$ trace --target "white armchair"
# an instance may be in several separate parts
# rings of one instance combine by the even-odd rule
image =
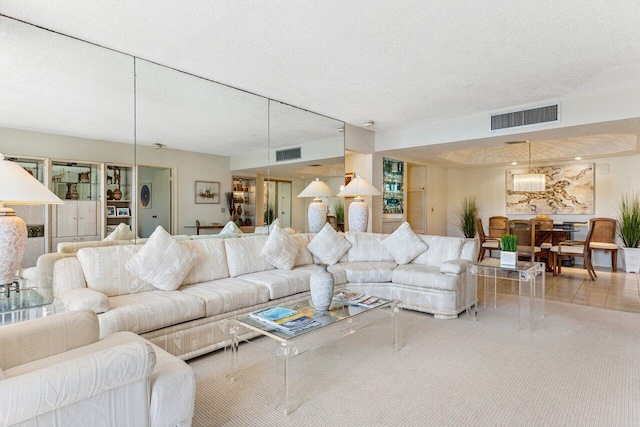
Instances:
[[[0,334],[0,426],[12,425],[31,426],[105,425],[168,426],[190,426],[195,394],[195,382],[191,368],[179,359],[167,353],[135,334],[126,332],[116,333],[100,341],[97,315],[89,310],[63,313],[53,316],[1,327]],[[179,398],[175,395],[176,391],[182,392]]]

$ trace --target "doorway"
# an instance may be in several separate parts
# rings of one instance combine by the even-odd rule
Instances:
[[[149,237],[158,226],[162,226],[168,233],[173,234],[173,199],[172,195],[173,179],[173,169],[168,167],[144,166],[138,165],[137,170],[138,195],[137,224],[138,236],[142,238]]]
[[[292,185],[291,181],[278,181],[272,180],[270,181],[265,181],[265,195],[267,198],[267,206],[273,206],[275,217],[279,219],[279,222],[282,227],[291,227],[292,193]]]

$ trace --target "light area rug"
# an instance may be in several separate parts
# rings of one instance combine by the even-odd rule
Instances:
[[[276,411],[282,378],[277,375],[279,365],[274,356],[251,344],[242,344],[240,350],[241,373],[233,383],[226,376],[228,352],[218,351],[188,362],[195,369],[197,384],[194,426],[316,426],[623,426],[640,425],[640,315],[551,301],[546,301],[546,317],[533,333],[527,329],[518,331],[518,297],[499,293],[497,308],[480,308],[477,321],[468,321],[465,314],[456,320],[438,320],[424,313],[403,311],[404,347],[396,353],[391,346],[390,324],[376,324],[296,358],[290,372],[295,378],[293,393],[301,406],[288,417]]]

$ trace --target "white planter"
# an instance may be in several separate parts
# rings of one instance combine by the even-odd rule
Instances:
[[[515,267],[517,264],[518,256],[518,252],[510,252],[500,251],[500,264],[501,266],[510,267]]]
[[[640,248],[630,248],[622,247],[622,252],[625,268],[626,273],[640,273]]]

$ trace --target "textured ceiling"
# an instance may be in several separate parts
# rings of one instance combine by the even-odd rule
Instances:
[[[638,84],[640,72],[640,31],[636,20],[640,13],[640,2],[569,1],[389,1],[299,1],[295,2],[229,1],[135,1],[90,2],[77,0],[1,0],[1,14],[193,74],[189,76],[143,61],[137,61],[138,142],[146,145],[159,142],[173,148],[228,155],[240,155],[264,143],[268,121],[263,107],[268,97],[358,125],[373,119],[375,131],[507,108],[570,95]],[[0,17],[0,126],[125,142],[133,140],[133,58]],[[276,148],[333,138],[338,122],[272,103],[272,113],[280,118],[271,129],[272,143]],[[417,161],[438,161],[444,164],[502,162],[512,154],[443,153],[501,145],[501,137],[488,141],[473,141],[405,150],[401,155]],[[578,136],[625,134],[624,141],[637,140],[638,129],[612,128],[539,135],[529,139],[555,146],[571,141],[600,152],[600,145],[574,140]],[[199,76],[250,92],[238,92],[194,76]],[[550,157],[566,153],[556,150],[544,150]]]

